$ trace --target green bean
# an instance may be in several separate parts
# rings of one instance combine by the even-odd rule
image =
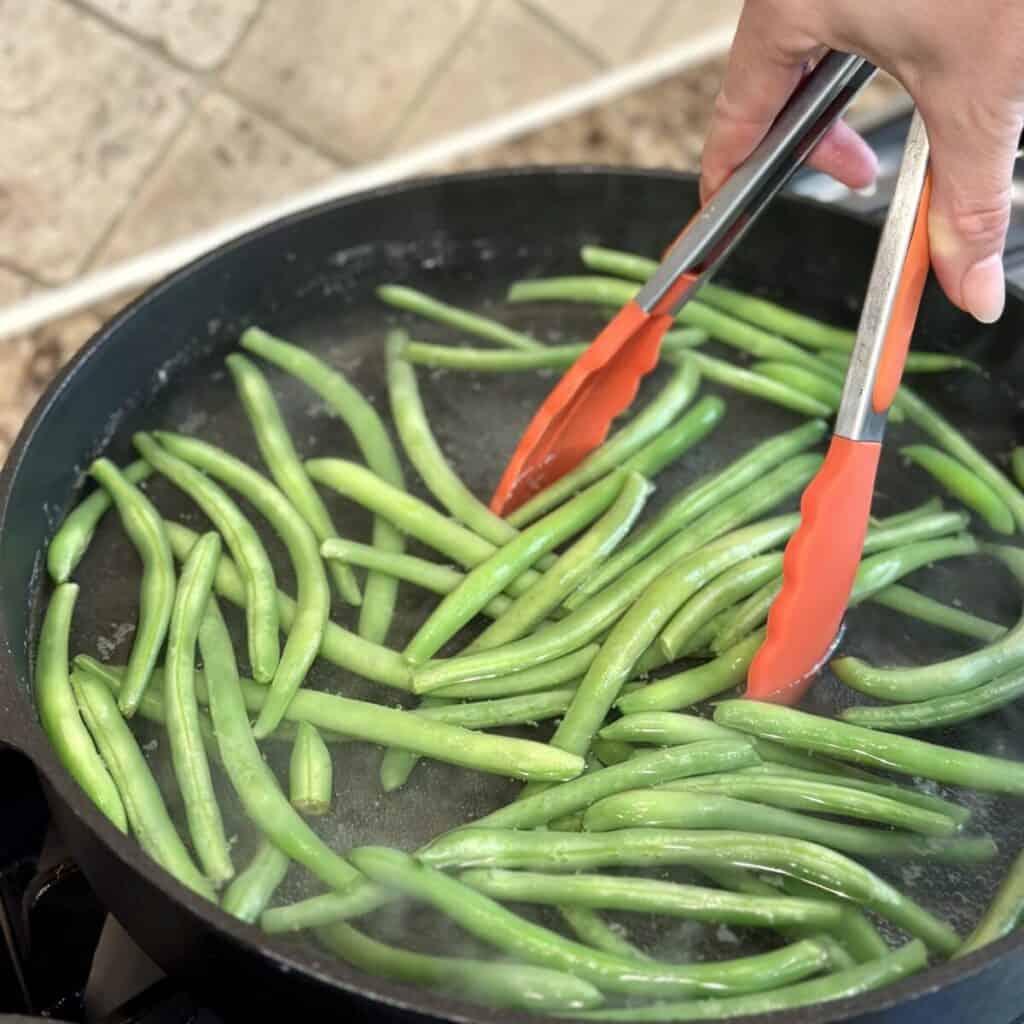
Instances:
[[[951,494],[983,518],[991,529],[1003,534],[1013,534],[1015,530],[1014,518],[1009,509],[998,494],[972,471],[949,455],[928,445],[909,445],[900,449],[901,455],[925,470]]]
[[[431,367],[488,373],[495,372],[511,372],[540,369],[567,369],[587,350],[589,343],[553,345],[533,350],[499,350],[428,344],[416,341],[407,341],[401,349],[401,357],[411,363]],[[662,351],[675,351],[682,348],[698,347],[707,340],[706,332],[693,328],[684,328],[668,332],[662,340]]]
[[[897,611],[943,629],[990,643],[998,639],[1007,632],[1006,627],[942,603],[901,584],[893,584],[874,594],[869,598],[872,602]]]
[[[41,723],[60,762],[99,810],[122,832],[127,831],[128,821],[118,788],[83,720],[68,675],[68,645],[73,612],[79,592],[78,583],[62,583],[56,587],[49,601],[40,632],[34,675],[34,690]]]
[[[622,763],[589,772],[572,781],[520,799],[471,823],[471,827],[528,829],[544,825],[555,819],[587,807],[596,800],[620,791],[710,772],[726,772],[758,763],[758,758],[751,745],[743,740],[723,739],[642,752]]]
[[[391,331],[387,340],[387,378],[391,412],[404,450],[432,495],[454,518],[496,546],[502,546],[516,539],[516,528],[494,513],[471,492],[452,470],[433,434],[422,402],[414,368],[399,356],[408,336],[403,331]]]
[[[949,836],[958,830],[959,824],[944,813],[911,805],[900,800],[848,787],[843,779],[819,780],[769,773],[725,773],[661,785],[665,789],[706,792],[747,801],[752,801],[790,810],[853,818],[886,825],[927,836]]]
[[[745,394],[768,401],[800,414],[815,417],[828,416],[832,411],[832,406],[795,387],[744,369],[728,362],[698,352],[685,352],[678,357],[684,365],[688,363],[694,365],[704,377]]]
[[[464,574],[448,566],[407,554],[387,552],[372,546],[343,539],[331,539],[321,544],[321,556],[327,560],[338,560],[386,574],[412,583],[435,594],[445,595],[452,592],[464,579]],[[509,598],[499,594],[480,611],[491,618],[497,618],[505,612],[511,603]]]
[[[338,956],[371,974],[421,985],[461,1000],[482,1003],[490,1007],[519,1009],[539,1012],[578,1011],[601,1004],[604,1000],[598,989],[585,980],[549,968],[455,957],[439,957],[403,950],[381,943],[340,922],[317,931],[317,939]]]
[[[589,488],[527,527],[515,538],[472,569],[457,589],[442,600],[406,646],[403,656],[413,665],[421,664],[431,657],[488,602],[508,587],[542,556],[590,525],[609,508],[619,495],[626,479],[619,470],[606,478],[609,486]]]
[[[263,912],[260,919],[260,927],[266,934],[279,934],[303,931],[362,916],[390,903],[394,898],[392,894],[363,879],[358,883],[350,887],[344,892],[328,892],[292,903],[270,908]]]
[[[91,466],[90,473],[110,495],[116,507],[125,530],[142,560],[143,573],[140,591],[138,623],[129,661],[129,673],[119,696],[119,707],[126,718],[132,717],[145,690],[167,635],[175,593],[175,575],[173,559],[159,513],[144,494],[124,478],[116,466],[107,459],[98,459]]]
[[[841,387],[831,380],[813,372],[804,367],[788,363],[769,361],[757,361],[750,367],[751,371],[760,376],[769,378],[792,389],[803,392],[833,410],[838,408],[841,397]]]
[[[389,284],[378,286],[376,290],[377,297],[387,304],[468,333],[514,349],[530,350],[540,347],[540,342],[527,334],[512,329],[493,320],[444,303],[409,287]]]
[[[816,972],[828,964],[825,950],[812,941],[803,941],[768,954],[723,962],[679,965],[656,962],[649,963],[596,951],[515,915],[490,898],[400,852],[382,848],[366,847],[352,851],[352,860],[374,881],[406,892],[435,906],[471,934],[523,960],[564,970],[592,982],[605,991],[649,995],[665,992],[688,996],[711,992],[759,991]]]
[[[134,445],[150,465],[184,492],[196,503],[222,536],[237,566],[244,584],[249,659],[254,677],[259,683],[270,682],[277,670],[280,653],[278,634],[279,615],[275,595],[275,575],[265,548],[255,530],[235,503],[222,488],[190,464],[164,448],[148,435],[139,433],[133,436]]]
[[[597,913],[582,906],[558,905],[558,911],[575,934],[583,943],[600,951],[623,957],[633,957],[643,960],[651,960],[648,956],[630,942],[613,927],[605,923]]]
[[[385,751],[381,761],[379,776],[382,789],[386,792],[393,792],[404,786],[420,759],[419,754],[401,749],[393,748]],[[430,708],[446,706],[453,703],[445,698],[433,698],[428,696],[422,699],[417,710],[421,712]]]
[[[321,396],[330,408],[349,428],[371,472],[398,488],[404,487],[403,474],[395,448],[380,416],[367,399],[339,372],[309,352],[280,340],[252,326],[242,333],[241,345],[299,379]],[[363,604],[360,609],[358,632],[363,639],[378,644],[383,643],[390,627],[397,591],[397,581],[392,577],[371,571],[366,580]],[[373,545],[381,550],[396,553],[404,551],[404,537],[386,519],[378,515],[373,518]]]
[[[507,519],[512,525],[520,528],[530,523],[573,495],[578,490],[619,466],[672,424],[680,412],[693,400],[699,386],[699,374],[693,365],[685,365],[675,369],[659,394],[644,407],[621,429],[586,457],[578,466],[555,481],[510,514]]]
[[[315,535],[281,491],[262,475],[234,456],[202,441],[159,431],[156,436],[170,452],[243,494],[268,521],[284,543],[294,570],[297,588],[294,618],[282,651],[279,665],[271,682],[267,700],[260,712],[253,729],[256,739],[264,738],[277,727],[291,698],[302,684],[320,646],[330,611],[330,594]]]
[[[1009,508],[1019,527],[1024,527],[1024,494],[952,425],[944,417],[904,385],[899,392],[898,400],[907,417],[990,488]]]
[[[430,664],[417,671],[414,680],[414,692],[426,692],[458,682],[490,678],[528,666],[538,665],[579,649],[609,628],[646,589],[653,578],[684,561],[674,557],[673,541],[624,574],[615,586],[609,587],[557,623],[539,630],[530,636],[498,648]],[[788,515],[761,522],[725,535],[702,550],[686,556],[686,564],[706,582],[713,564],[719,573],[739,561],[783,542],[797,526],[798,516]],[[687,599],[684,592],[679,600]]]
[[[156,781],[136,740],[117,707],[114,697],[104,684],[86,673],[73,672],[71,684],[82,715],[117,788],[132,833],[147,854],[181,883],[206,899],[216,902],[213,887],[193,862],[168,813]]]
[[[727,796],[724,791],[637,791],[617,794],[595,803],[584,815],[584,831],[600,832],[637,828],[718,829],[786,836],[817,843],[846,854],[873,859],[924,860],[958,864],[971,864],[989,861],[998,853],[995,844],[988,837],[928,837],[823,820],[786,809]]]
[[[721,505],[761,479],[770,471],[792,459],[821,439],[826,429],[824,421],[813,421],[762,443],[715,475],[700,481],[673,498],[650,524],[640,531],[634,539],[611,558],[601,570],[583,584],[575,598],[576,602],[597,592],[667,540],[680,532],[682,528],[706,515],[711,517]]]
[[[68,514],[47,547],[47,565],[49,573],[55,584],[68,581],[90,545],[99,523],[112,504],[112,499],[105,489],[99,487],[73,509]],[[153,470],[145,461],[140,460],[130,464],[122,470],[122,477],[130,484],[137,485],[150,476]]]
[[[598,644],[589,644],[564,656],[527,668],[494,678],[454,684],[435,690],[438,697],[449,699],[482,700],[536,692],[578,680],[591,664],[599,649]]]
[[[518,639],[544,620],[583,579],[614,550],[629,531],[642,510],[652,490],[645,477],[633,472],[625,478],[622,489],[612,505],[596,523],[548,569],[537,583],[513,601],[503,614],[474,641],[469,650],[480,650],[498,646]]]
[[[266,763],[253,735],[239,682],[231,640],[216,601],[213,597],[209,602],[199,633],[199,644],[206,672],[210,709],[225,771],[246,813],[264,835],[283,853],[306,868],[332,889],[344,889],[360,879],[359,873],[344,859],[327,846],[291,805],[271,769]]]
[[[1024,919],[1024,851],[1017,856],[982,918],[955,955],[962,956],[974,951],[1011,933]]]
[[[591,753],[602,766],[609,767],[623,763],[631,759],[637,752],[634,747],[627,743],[597,738],[592,745]]]
[[[935,496],[909,510],[882,518],[870,517],[870,524],[880,528],[887,528],[906,524],[919,518],[944,511],[944,506],[941,497]]]
[[[324,740],[314,726],[307,722],[299,722],[289,764],[289,790],[290,802],[295,809],[308,816],[321,816],[329,813],[332,804],[333,786],[333,765],[330,752]]]
[[[871,909],[947,956],[959,946],[960,941],[951,927],[922,908],[873,873],[842,854],[812,842],[796,838],[723,830],[695,831],[650,828],[626,829],[608,833],[556,833],[470,828],[446,834],[428,845],[417,857],[434,868],[501,867],[570,872],[606,866],[720,866],[749,867],[773,873],[789,875]]]
[[[952,557],[968,556],[978,551],[977,542],[969,534],[907,544],[901,547],[884,550],[863,560],[858,567],[848,605],[855,606],[897,580],[936,561]],[[729,649],[765,621],[771,606],[782,587],[780,578],[763,587],[740,605],[734,618],[730,620],[713,641],[713,649],[717,651],[727,645]]]
[[[572,1015],[584,1020],[641,1022],[655,1021],[723,1020],[737,1017],[791,1011],[803,1007],[860,996],[865,993],[891,985],[927,967],[927,953],[924,945],[918,940],[912,940],[897,950],[888,953],[883,957],[837,971],[819,978],[781,987],[769,992],[721,998],[717,997],[682,1003],[665,1003],[619,1009],[581,1011]]]
[[[746,678],[747,671],[764,638],[764,630],[759,630],[725,651],[709,662],[660,679],[618,700],[616,705],[625,715],[641,711],[672,711],[691,706],[742,684]]]
[[[286,876],[290,861],[288,857],[269,841],[263,839],[249,864],[237,874],[222,896],[221,906],[224,911],[247,923],[255,923],[268,905],[274,893]]]
[[[460,875],[460,881],[497,900],[546,904],[574,904],[588,908],[650,913],[692,920],[770,928],[804,925],[827,929],[838,924],[840,916],[839,904],[823,899],[797,899],[781,896],[758,898],[709,888],[650,879],[593,874],[562,875],[489,869],[472,869]]]
[[[321,542],[337,536],[337,530],[325,505],[305,473],[276,401],[264,375],[248,358],[232,353],[224,360],[233,378],[243,407],[252,426],[262,458],[272,478]],[[329,566],[339,595],[349,604],[358,606],[362,599],[357,580],[347,565],[335,562]]]
[[[1019,446],[1014,448],[1011,454],[1011,467],[1014,478],[1020,487],[1024,489],[1024,446]]]
[[[669,659],[679,657],[697,632],[720,613],[775,579],[781,574],[782,554],[768,554],[739,564],[721,575],[692,597],[667,624],[658,639],[658,645]]]
[[[750,733],[803,749],[819,751],[839,759],[950,784],[997,792],[1024,793],[1024,764],[1005,759],[958,750],[826,719],[790,708],[743,700],[721,702],[715,709],[714,721],[745,733]]]
[[[325,626],[319,652],[320,656],[332,664],[383,685],[402,690],[411,690],[411,672],[399,653],[364,639],[328,620]],[[239,571],[230,558],[222,555],[214,581],[214,589],[218,594],[239,607],[246,608],[246,591]],[[183,525],[165,521],[164,525],[176,557],[183,562],[198,539],[198,535]],[[290,629],[296,617],[296,602],[282,591],[276,591],[276,599],[281,627],[286,630]]]
[[[1024,665],[1024,613],[1017,624],[992,644],[966,655],[920,667],[876,668],[857,658],[845,657],[835,659],[830,666],[840,680],[851,688],[880,700],[909,703],[963,692]],[[986,545],[982,550],[1004,561],[1020,584],[1024,587],[1024,553],[1018,549],[1001,546]]]
[[[229,846],[204,747],[194,680],[197,637],[210,595],[215,568],[220,556],[221,546],[219,535],[210,532],[201,538],[184,564],[175,599],[169,632],[163,682],[167,732],[174,771],[181,794],[193,846],[205,873],[217,889],[234,875]],[[130,662],[128,676],[122,682],[122,694],[131,672]]]
[[[1015,701],[1024,693],[1024,670],[1019,668],[964,693],[935,697],[925,701],[888,706],[855,706],[845,709],[839,716],[842,721],[872,729],[896,733],[914,732],[949,726],[980,717]]]

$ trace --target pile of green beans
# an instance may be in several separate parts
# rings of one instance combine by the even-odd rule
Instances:
[[[153,430],[134,437],[140,459],[121,468],[101,457],[88,470],[97,487],[68,515],[45,554],[54,589],[41,626],[34,680],[42,725],[69,773],[103,813],[184,886],[270,934],[308,929],[323,949],[369,973],[492,1007],[595,1020],[709,1020],[784,1010],[858,994],[926,969],[928,956],[964,956],[1024,925],[1024,853],[968,938],[867,867],[876,860],[960,866],[990,862],[999,851],[961,803],[895,780],[893,775],[1015,796],[1024,795],[1024,764],[901,736],[990,715],[1024,697],[1024,617],[1009,629],[898,583],[942,559],[991,557],[1024,588],[1024,551],[1001,542],[1024,526],[1024,494],[926,402],[902,386],[890,417],[929,439],[899,451],[946,494],[871,523],[850,604],[870,600],[978,644],[971,652],[932,665],[880,668],[847,656],[831,662],[839,681],[877,702],[849,705],[835,719],[725,696],[743,684],[781,580],[782,548],[798,524],[794,501],[823,463],[819,450],[837,406],[854,333],[724,286],[706,283],[664,340],[662,382],[645,386],[636,412],[572,470],[503,519],[458,476],[428,418],[417,365],[489,374],[565,369],[586,349],[458,308],[401,283],[376,289],[403,327],[382,333],[379,357],[386,415],[323,358],[252,326],[225,363],[251,430],[248,450],[234,454],[198,437]],[[527,783],[515,799],[435,836],[413,853],[375,846],[340,849],[329,819],[344,778],[334,758],[357,743],[381,747],[380,782],[385,795],[406,785],[420,759]],[[139,557],[138,619],[127,665],[106,664],[73,646],[77,572],[109,510]],[[778,938],[760,954],[666,963],[622,934],[617,913],[762,929]],[[572,302],[614,308],[632,297],[657,264],[632,253],[587,246],[580,255],[591,275],[516,282],[507,296],[514,303]],[[281,414],[273,374],[282,372],[314,390],[354,437],[359,456],[306,458]],[[692,452],[730,416],[723,390],[783,407],[793,424],[723,466]],[[453,921],[480,953],[446,957],[400,947],[373,910],[413,902]],[[146,491],[153,473],[183,492],[209,521],[204,534],[166,518]],[[171,770],[157,778],[128,722],[135,716],[166,732]],[[400,583],[430,605],[406,637],[391,638]],[[224,831],[232,800],[255,830],[245,864]],[[969,360],[914,351],[908,372],[970,372]],[[283,544],[291,582],[284,585],[247,509],[255,512]],[[411,341],[425,322],[449,328],[479,347]],[[372,516],[369,540],[350,538],[346,502]],[[285,903],[291,872],[313,878],[316,895]],[[245,618],[237,652],[219,602],[226,600]],[[869,920],[869,910],[910,939],[894,949]],[[677,462],[688,485],[663,495],[659,474]],[[351,677],[382,687],[379,699],[350,696]],[[1024,446],[1009,453],[1013,477],[1024,488]],[[269,742],[285,757],[282,778],[265,756]],[[540,726],[529,740],[497,730]],[[327,666],[320,686],[309,675],[316,660]],[[527,906],[546,908],[545,927]]]

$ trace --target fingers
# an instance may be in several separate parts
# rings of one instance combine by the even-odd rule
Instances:
[[[747,157],[761,140],[801,78],[805,63],[819,50],[810,37],[800,33],[790,34],[773,19],[774,6],[761,0],[748,0],[741,15],[722,87],[716,102],[702,157],[701,180],[701,198],[704,202]]]
[[[863,138],[843,121],[838,121],[813,151],[808,159],[808,165],[829,175],[848,187],[854,189],[866,188],[875,181],[879,170],[877,156]]]
[[[929,222],[930,246],[934,271],[950,300],[983,323],[991,323],[1000,317],[1006,299],[1002,255],[1010,219],[1012,175],[1022,121],[1008,104],[1005,112],[992,116],[971,107],[967,97],[955,106],[921,105],[930,138],[933,188]]]

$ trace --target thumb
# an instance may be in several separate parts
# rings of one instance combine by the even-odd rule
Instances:
[[[933,184],[929,223],[931,257],[936,276],[950,300],[984,324],[998,320],[1005,303],[1005,284],[1002,255],[1010,220],[1013,168],[1021,131],[1020,117],[1011,111],[994,123],[984,123],[977,113],[959,115],[952,106],[931,115],[922,107],[929,135]]]

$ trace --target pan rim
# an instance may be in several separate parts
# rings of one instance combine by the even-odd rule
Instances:
[[[17,681],[9,652],[6,622],[0,619],[0,684],[10,689],[16,705],[10,709],[25,732],[10,744],[27,756],[68,808],[126,866],[140,872],[149,884],[236,945],[256,954],[280,973],[299,973],[350,997],[380,1003],[393,1009],[467,1024],[535,1021],[537,1017],[458,1002],[416,986],[376,978],[338,960],[316,966],[289,951],[286,935],[269,940],[257,926],[245,924],[188,890],[142,853],[133,838],[118,831],[90,801],[56,758],[40,726],[32,700]],[[590,163],[492,169],[416,177],[324,202],[264,224],[213,249],[148,288],[99,329],[53,379],[22,426],[0,475],[0,532],[7,521],[14,482],[23,470],[36,432],[60,400],[73,375],[107,345],[143,309],[186,278],[262,238],[326,214],[369,201],[452,186],[461,182],[497,182],[529,178],[567,179],[578,176],[668,181],[692,185],[696,179],[692,173],[642,168],[624,168]],[[886,988],[843,999],[788,1011],[729,1018],[739,1024],[779,1024],[784,1020],[801,1024],[831,1024],[857,1014],[885,1011],[973,977],[998,962],[1024,955],[1023,929],[962,958],[943,962]],[[832,210],[846,221],[855,221],[877,231],[876,221],[863,214]],[[785,195],[781,202],[820,209],[829,205],[807,197]],[[1024,301],[1024,291],[1011,285],[1007,292]]]

